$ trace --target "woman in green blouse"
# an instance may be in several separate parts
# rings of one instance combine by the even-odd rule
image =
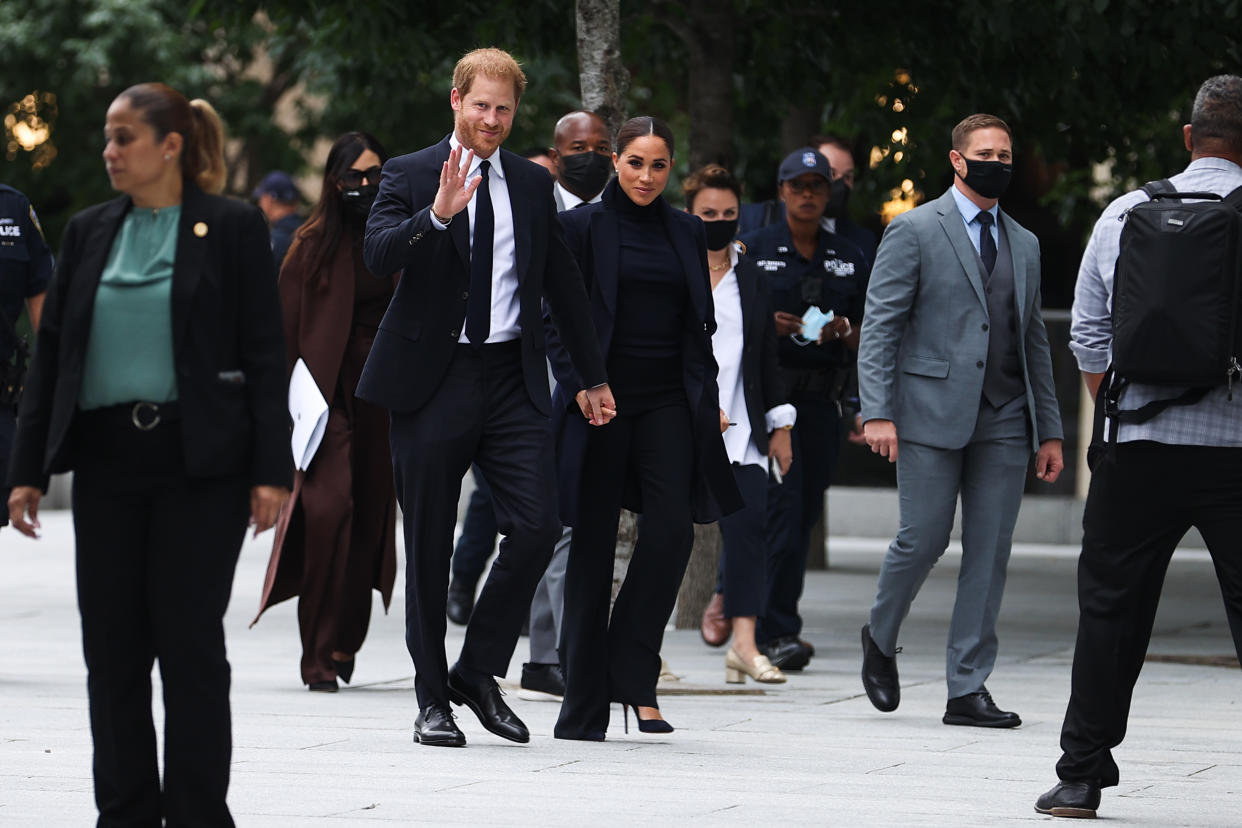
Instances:
[[[78,213],[66,227],[21,408],[10,478],[9,518],[20,532],[36,537],[38,504],[51,473],[72,470],[77,579],[95,756],[94,777],[101,824],[231,826],[226,800],[231,749],[229,674],[222,623],[248,518],[257,533],[270,527],[288,494],[291,476],[280,312],[265,220],[255,207],[218,196],[224,180],[223,129],[212,107],[161,84],[142,84],[123,91],[107,110],[103,156],[109,178],[122,197]],[[159,660],[165,715],[164,779],[161,787],[151,704],[151,668]]]

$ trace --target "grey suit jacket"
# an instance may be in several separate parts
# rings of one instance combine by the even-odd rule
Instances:
[[[884,419],[895,421],[900,438],[945,449],[958,449],[969,443],[981,398],[990,324],[982,277],[973,248],[951,190],[940,197],[893,219],[881,241],[869,283],[858,357],[859,388],[863,420]],[[1032,423],[1033,452],[1043,440],[1063,437],[1054,387],[1048,340],[1041,313],[1039,240],[1005,213],[999,211],[1013,259],[1019,361],[1024,375],[1028,415]]]

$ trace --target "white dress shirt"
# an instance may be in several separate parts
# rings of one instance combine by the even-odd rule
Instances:
[[[592,199],[584,200],[565,189],[558,181],[554,184],[555,196],[559,211],[565,211],[577,208],[580,204],[592,204],[601,201],[602,197],[602,190],[598,193]]]
[[[495,151],[489,159],[474,155],[466,180],[466,186],[479,174],[479,165],[485,160],[491,161],[488,182],[494,217],[490,327],[486,343],[506,342],[519,338],[521,330],[519,320],[520,299],[518,293],[514,225],[509,192],[499,151]],[[470,242],[472,250],[477,192],[467,205]],[[466,327],[463,323],[459,343],[469,344]],[[451,149],[458,149],[461,145],[455,133],[450,138]],[[431,219],[433,226],[442,230],[448,226],[437,221],[433,212]]]
[[[742,305],[735,269],[738,253],[730,246],[730,267],[713,290],[713,299],[717,329],[712,338],[713,353],[718,365],[717,381],[720,406],[733,424],[722,435],[730,462],[742,465],[763,465],[765,458],[753,441],[749,413],[746,405],[742,364],[745,344]],[[793,425],[796,419],[796,411],[791,404],[781,404],[767,412],[765,418],[769,432],[784,425]]]

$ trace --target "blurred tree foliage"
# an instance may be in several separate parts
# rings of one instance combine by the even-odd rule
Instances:
[[[705,159],[730,161],[755,199],[771,196],[778,160],[814,132],[831,131],[851,141],[860,170],[852,208],[879,229],[878,210],[898,192],[933,197],[950,183],[946,156],[951,128],[964,114],[988,110],[1006,119],[1014,130],[1019,172],[1003,204],[1042,237],[1045,259],[1045,302],[1067,305],[1082,244],[1103,200],[1135,184],[1180,169],[1187,159],[1178,136],[1198,84],[1211,74],[1240,71],[1239,0],[1049,0],[1036,6],[1016,0],[938,0],[895,7],[891,4],[780,0],[621,0],[622,58],[631,75],[629,113],[664,116],[678,134],[678,176]],[[507,146],[547,145],[558,115],[579,105],[573,6],[563,0],[469,1],[195,0],[189,8],[172,0],[29,0],[0,4],[0,106],[5,116],[29,120],[23,100],[50,129],[55,155],[20,148],[6,125],[0,178],[30,192],[54,237],[70,211],[109,195],[97,153],[104,109],[116,92],[133,82],[158,78],[214,102],[242,144],[232,160],[248,162],[231,187],[242,194],[266,168],[292,168],[315,139],[359,127],[373,132],[396,154],[439,140],[452,127],[447,105],[452,65],[465,50],[482,45],[501,45],[522,60],[530,81]],[[303,125],[288,135],[273,123],[272,110],[282,94],[296,87]],[[258,55],[272,62],[266,74],[246,71]]]

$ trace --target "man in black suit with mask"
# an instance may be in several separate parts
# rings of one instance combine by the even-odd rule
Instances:
[[[466,54],[455,67],[450,101],[454,114],[454,133],[432,147],[387,162],[367,227],[363,254],[371,273],[404,273],[377,334],[358,387],[358,396],[389,408],[396,491],[405,514],[407,643],[415,666],[419,713],[413,737],[422,744],[460,746],[466,742],[449,711],[449,702],[469,707],[488,731],[516,742],[529,741],[529,731],[503,700],[493,676],[506,674],[522,622],[559,533],[541,300],[545,300],[587,388],[583,416],[601,426],[616,414],[580,273],[563,239],[546,171],[501,148],[525,86],[525,76],[512,56],[498,49],[479,49]],[[500,531],[507,536],[472,613],[460,657],[450,671],[444,650],[446,589],[460,481],[473,461],[490,483]]]

